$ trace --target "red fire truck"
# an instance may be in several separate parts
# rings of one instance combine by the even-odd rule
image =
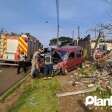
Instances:
[[[28,62],[29,61],[30,61],[34,52],[38,49],[39,49],[40,45],[40,43],[38,39],[30,35],[22,34],[23,35],[11,34],[7,33],[5,34],[6,33],[0,35],[0,65],[17,65],[18,62],[21,54],[23,52],[25,54],[26,54]]]

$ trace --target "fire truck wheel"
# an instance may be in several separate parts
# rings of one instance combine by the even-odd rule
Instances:
[[[63,75],[68,75],[68,70],[67,69],[63,69],[62,72]]]

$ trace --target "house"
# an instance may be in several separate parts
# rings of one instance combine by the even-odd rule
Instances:
[[[96,47],[99,48],[100,48],[104,50],[106,49],[107,50],[111,50],[112,48],[112,40],[107,40],[99,42],[98,46]],[[96,41],[97,40],[91,40],[91,49],[95,49],[94,48]]]

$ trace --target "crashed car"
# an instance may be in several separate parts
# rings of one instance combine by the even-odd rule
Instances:
[[[80,65],[81,66],[83,61],[83,57],[82,48],[79,46],[65,46],[67,47],[56,48],[54,51],[54,53],[52,53],[52,59],[54,64],[53,69],[55,73],[61,73],[66,74],[70,71],[74,70],[76,67]]]

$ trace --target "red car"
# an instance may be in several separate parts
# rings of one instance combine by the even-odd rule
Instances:
[[[82,48],[79,46],[65,46],[67,47],[63,47],[55,49],[56,53],[60,56],[60,58],[58,62],[54,67],[54,69],[59,70],[65,74],[70,71],[74,69],[75,68],[77,68],[75,67],[81,65],[83,60],[82,57]]]

